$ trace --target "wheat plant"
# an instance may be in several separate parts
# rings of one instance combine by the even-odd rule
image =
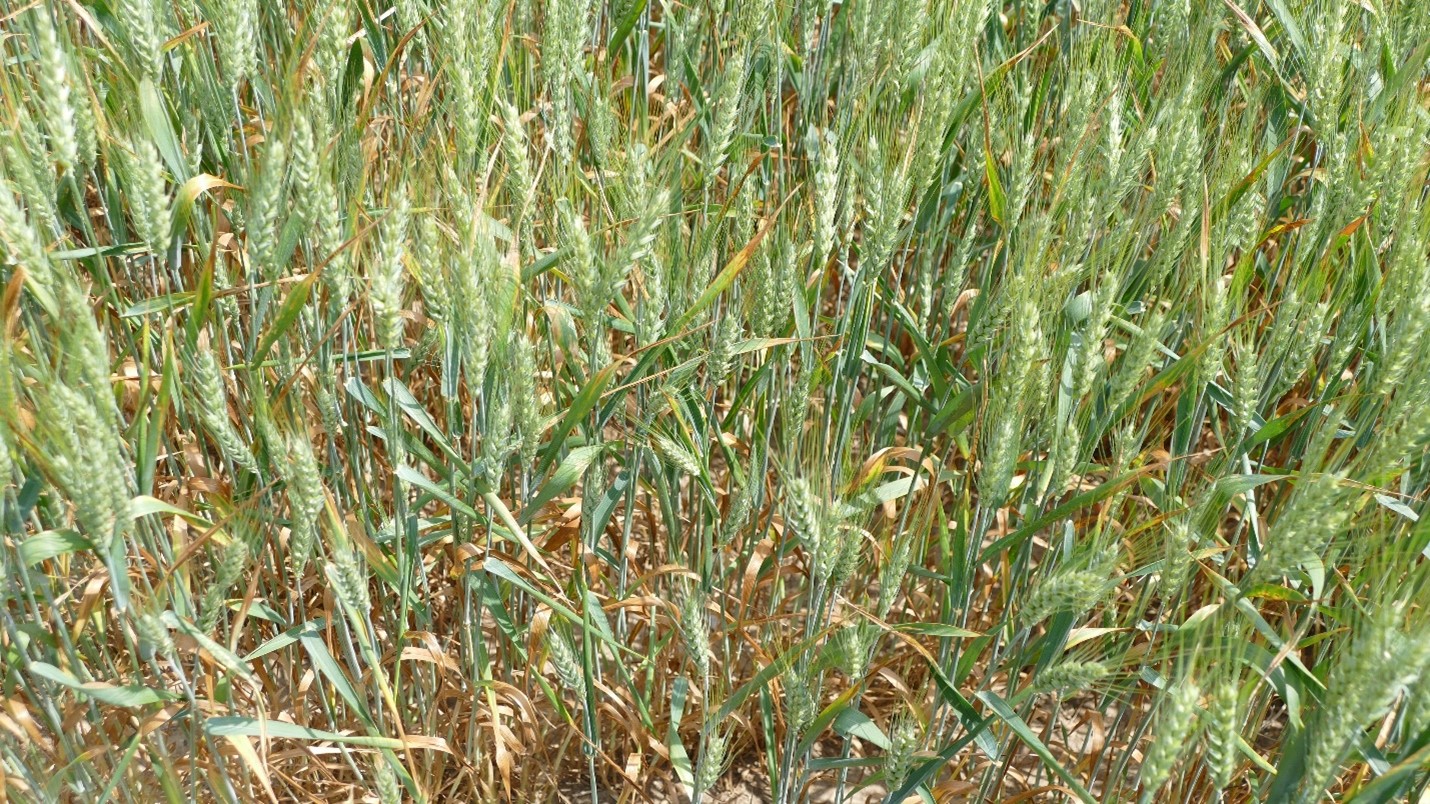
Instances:
[[[1423,799],[1430,787],[1430,49],[1430,4],[1416,0],[998,0],[0,0],[0,801],[1032,801],[1382,802]]]

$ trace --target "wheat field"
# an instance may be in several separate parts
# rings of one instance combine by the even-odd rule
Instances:
[[[0,0],[0,679],[0,802],[1083,802],[1423,802],[1430,793],[1430,189],[1430,2],[1385,0]]]

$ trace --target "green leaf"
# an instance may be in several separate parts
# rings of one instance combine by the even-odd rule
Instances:
[[[243,658],[245,662],[251,662],[276,651],[297,643],[301,637],[307,634],[318,634],[326,623],[321,617],[292,627],[270,639]]]
[[[1050,750],[1023,720],[1008,705],[998,694],[990,690],[978,692],[976,697],[988,705],[995,715],[1012,729],[1015,735],[1040,757],[1048,768],[1054,773],[1086,804],[1096,804],[1096,800],[1072,774],[1057,761]]]
[[[764,688],[777,677],[789,670],[800,656],[824,638],[824,634],[817,634],[791,647],[769,664],[759,670],[751,679],[740,686],[724,702],[714,718],[714,722],[722,722],[739,708],[755,692]]]
[[[428,412],[405,385],[395,377],[389,377],[383,385],[400,410],[429,436],[447,456],[465,469],[465,463],[448,438]]]
[[[487,557],[482,564],[486,572],[510,583],[550,607],[553,612],[579,628],[585,627],[581,616],[568,606],[528,582],[503,562],[495,557]],[[596,630],[589,633],[617,650],[644,659],[644,655],[617,643],[607,628],[603,629],[598,626]]]
[[[979,747],[990,760],[997,762],[1000,752],[998,744],[992,733],[984,728],[987,721],[957,688],[938,664],[931,657],[925,656],[926,663],[945,702],[952,706],[959,715],[972,740],[976,741]]]
[[[95,804],[107,804],[120,782],[124,779],[127,768],[143,743],[144,733],[137,732],[130,740],[128,745],[117,764],[114,768],[109,781],[101,792]],[[54,790],[54,799],[59,800],[58,790]]]
[[[699,312],[709,305],[734,283],[736,278],[749,262],[759,244],[770,230],[775,227],[775,219],[772,215],[744,247],[733,257],[693,303],[668,327],[668,331],[678,332],[691,322]]]
[[[566,436],[575,426],[595,405],[599,400],[606,385],[614,375],[619,364],[613,362],[603,368],[588,380],[576,397],[572,399],[566,410],[550,437],[550,446],[538,467],[537,474],[544,472],[554,460]]]
[[[320,276],[319,272],[315,271],[310,273],[300,282],[289,291],[272,323],[259,343],[252,360],[256,363],[264,360],[273,345],[298,319],[306,303],[310,292]]]
[[[1266,638],[1277,651],[1285,649],[1285,642],[1275,628],[1268,623],[1257,608],[1228,580],[1204,565],[1204,570],[1226,597],[1234,602],[1235,608],[1250,620],[1254,628]],[[1286,651],[1285,665],[1296,670],[1300,681],[1309,684],[1314,690],[1321,692],[1325,690],[1325,685],[1307,669],[1295,651]]]
[[[153,313],[170,311],[192,304],[196,298],[196,291],[181,291],[147,299],[134,303],[120,314],[122,318],[130,318],[139,317]]]
[[[186,618],[180,617],[172,611],[165,611],[161,617],[162,622],[195,640],[220,665],[230,673],[249,680],[255,680],[253,673],[243,660],[227,648],[217,642]]]
[[[676,679],[672,692],[670,715],[667,729],[666,742],[670,755],[670,761],[679,781],[686,791],[687,797],[693,799],[695,782],[692,761],[679,733],[679,725],[683,718],[690,685],[688,679],[682,675]]]
[[[608,53],[617,53],[620,48],[638,21],[647,5],[647,0],[639,0],[631,3],[623,19],[619,21],[619,25],[611,37],[607,49]]]
[[[321,632],[314,629],[300,632],[297,636],[299,642],[310,657],[314,666],[370,729],[375,726],[366,700],[360,696],[322,639]]]
[[[1379,121],[1388,107],[1401,93],[1417,85],[1418,78],[1422,73],[1423,66],[1430,54],[1430,39],[1420,43],[1410,54],[1402,65],[1389,78],[1381,92],[1375,96],[1369,112],[1366,116],[1368,121]]]
[[[848,708],[853,698],[859,691],[859,687],[850,687],[832,701],[810,722],[795,749],[797,755],[804,755],[820,738],[841,713]]]
[[[408,746],[399,738],[344,734],[314,729],[292,723],[241,716],[208,717],[203,723],[204,732],[213,737],[234,736],[298,739],[323,742],[333,742],[351,745],[401,750]]]
[[[605,449],[604,445],[588,445],[571,450],[554,473],[543,483],[535,497],[530,501],[522,512],[521,523],[527,523],[539,512],[544,505],[556,497],[572,488],[592,462]]]
[[[995,162],[991,153],[985,148],[985,174],[987,181],[989,193],[989,211],[994,220],[1001,225],[1005,225],[1006,207],[1006,195],[999,178]]]
[[[912,402],[933,411],[933,405],[913,385],[910,381],[893,368],[875,358],[869,351],[865,350],[861,356],[861,361],[867,365],[871,366],[902,392]]]
[[[94,545],[85,537],[74,531],[68,530],[52,530],[38,533],[28,537],[21,541],[18,549],[21,561],[25,566],[32,567],[51,559],[74,552],[94,549]]]
[[[202,528],[207,529],[214,527],[214,523],[196,514],[147,495],[138,495],[132,499],[130,509],[132,519],[137,520],[144,516],[163,513],[178,516]]]
[[[1280,68],[1280,56],[1252,17],[1230,0],[1223,0],[1234,16],[1267,60],[1273,70],[1279,74]]]
[[[904,477],[884,483],[875,488],[868,494],[867,499],[876,505],[882,504],[908,495],[919,478],[913,477]]]
[[[1217,491],[1225,494],[1229,497],[1233,497],[1265,484],[1285,480],[1286,475],[1262,474],[1251,474],[1247,475],[1228,475],[1218,478],[1215,482]]]
[[[931,436],[945,434],[951,437],[959,434],[974,421],[977,411],[977,390],[980,386],[974,385],[964,389],[956,394],[940,407],[937,413],[930,420],[925,432]]]
[[[398,478],[411,484],[425,491],[449,506],[453,511],[478,521],[486,521],[487,517],[483,516],[468,504],[455,497],[450,491],[438,485],[430,479],[410,466],[404,465],[398,468],[395,474]]]
[[[1389,510],[1396,513],[1412,522],[1419,522],[1419,515],[1406,504],[1397,499],[1381,493],[1376,493],[1373,496],[1377,503]]]
[[[840,711],[833,724],[835,731],[849,737],[856,737],[872,744],[883,750],[888,750],[891,746],[890,738],[866,715],[857,709],[851,707],[847,707]]]
[[[625,468],[620,471],[611,485],[604,493],[596,506],[593,516],[593,532],[602,533],[610,521],[619,502],[623,499],[632,481],[632,468]]]
[[[983,549],[981,561],[986,561],[1003,551],[1007,550],[1051,524],[1066,519],[1075,512],[1111,496],[1124,486],[1133,483],[1147,470],[1145,468],[1132,471],[1104,482],[1095,488],[1077,495],[1066,502],[1018,528],[1015,532],[997,540]]]
[[[81,682],[70,673],[56,666],[43,662],[32,662],[29,668],[33,675],[61,685],[100,702],[120,707],[133,708],[175,700],[179,697],[175,694],[139,685],[118,686],[100,682]]]
[[[170,119],[169,115],[152,79],[144,77],[139,84],[139,109],[154,144],[173,176],[182,181],[188,178],[188,165],[184,157]]]
[[[126,540],[121,538],[113,538],[102,556],[110,581],[110,591],[114,599],[115,608],[121,612],[127,611],[129,606],[130,581],[127,562],[128,561]]]
[[[49,255],[52,260],[80,260],[98,257],[106,257],[142,253],[146,248],[142,243],[127,243],[109,246],[66,249],[52,251]]]
[[[943,638],[974,638],[983,636],[976,632],[954,626],[949,624],[929,622],[913,622],[894,626],[897,631],[931,636]]]
[[[1266,0],[1266,4],[1271,10],[1299,54],[1303,59],[1308,57],[1306,42],[1300,30],[1296,20],[1282,0]]]
[[[1426,744],[1407,756],[1403,757],[1381,775],[1370,782],[1353,796],[1347,800],[1348,804],[1367,804],[1384,802],[1393,800],[1402,793],[1403,787],[1412,781],[1430,765],[1430,744]]]

